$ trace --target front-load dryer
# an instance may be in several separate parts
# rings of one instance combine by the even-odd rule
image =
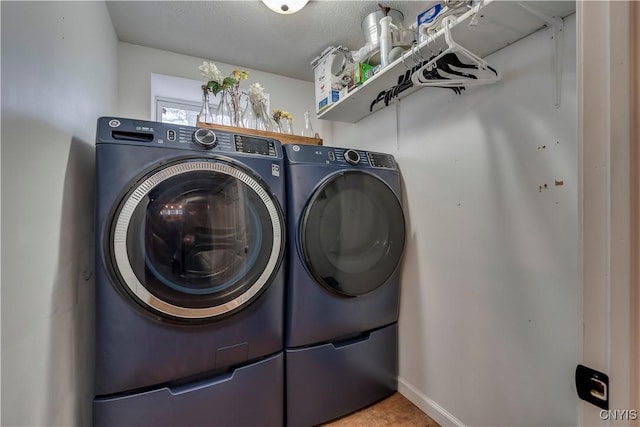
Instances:
[[[401,200],[401,180],[395,160],[392,155],[330,147],[290,145],[284,147],[287,185],[288,246],[289,250],[286,295],[285,339],[286,379],[286,417],[288,425],[294,427],[317,425],[357,410],[389,395],[397,389],[397,325],[400,287],[399,266],[405,239],[405,225]]]
[[[99,118],[96,146],[97,175],[96,234],[96,330],[94,425],[191,425],[283,425],[283,347],[284,273],[282,266],[285,244],[283,153],[279,141],[240,134],[122,118]]]
[[[392,155],[322,146],[289,145],[285,147],[288,206],[288,242],[290,250],[288,273],[286,330],[285,341],[287,348],[298,347],[324,342],[385,326],[397,321],[399,310],[399,279],[398,268],[404,246],[405,225],[401,200],[401,185],[399,171]]]

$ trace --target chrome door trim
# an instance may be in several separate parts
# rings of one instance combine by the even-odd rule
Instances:
[[[278,210],[271,197],[258,181],[245,172],[226,163],[214,161],[186,161],[168,167],[158,171],[144,181],[129,195],[119,213],[115,224],[113,236],[113,251],[117,268],[127,288],[144,304],[162,313],[175,317],[185,319],[203,319],[223,315],[240,307],[249,301],[263,288],[278,265],[282,244],[282,225]],[[232,300],[220,305],[203,308],[189,308],[177,306],[161,299],[150,293],[138,279],[130,265],[127,244],[127,237],[129,225],[135,209],[148,193],[159,184],[172,177],[195,171],[212,171],[228,175],[245,183],[257,194],[264,204],[270,216],[273,232],[273,244],[267,264],[261,275],[244,293]]]

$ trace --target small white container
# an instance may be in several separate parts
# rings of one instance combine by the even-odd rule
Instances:
[[[315,99],[316,113],[320,112],[337,102],[346,92],[348,81],[345,81],[343,72],[338,75],[334,74],[334,61],[344,61],[349,52],[346,48],[339,46],[326,48],[320,56],[314,59],[311,64],[314,70]],[[352,67],[345,66],[341,67],[350,69]]]

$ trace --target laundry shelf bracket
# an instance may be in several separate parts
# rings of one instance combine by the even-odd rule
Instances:
[[[554,45],[554,60],[553,62],[555,78],[555,107],[559,109],[561,102],[561,91],[562,69],[562,64],[563,60],[562,53],[563,37],[564,23],[563,19],[555,16],[548,15],[538,8],[529,4],[521,3],[519,1],[518,5],[544,21],[548,27],[552,30]]]

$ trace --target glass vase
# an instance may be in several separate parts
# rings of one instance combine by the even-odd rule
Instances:
[[[244,127],[250,129],[258,129],[257,124],[257,117],[255,109],[252,103],[248,102],[243,112],[241,121]]]
[[[231,126],[240,127],[244,127],[242,122],[241,95],[237,88],[232,90],[228,94],[228,98],[230,114],[230,120]]]
[[[288,134],[293,134],[292,120],[290,119],[284,119],[284,118],[279,121],[277,121],[278,132]]]
[[[215,123],[221,125],[232,126],[232,118],[231,109],[227,97],[227,92],[225,91],[220,92],[220,97],[218,105],[216,109],[215,118]]]
[[[265,102],[257,102],[252,104],[253,111],[255,115],[255,129],[260,130],[272,132],[279,131],[275,127],[269,116],[267,111],[267,107]]]
[[[311,138],[315,137],[315,133],[311,124],[309,111],[306,111],[304,114],[305,123],[300,135],[306,137],[311,137]]]
[[[293,123],[293,119],[286,119],[284,120],[285,126],[285,131],[284,133],[292,134],[292,135],[294,134]]]
[[[198,120],[203,123],[207,123],[212,124],[216,122],[210,108],[209,101],[209,92],[207,86],[203,85],[202,88],[203,92],[202,99],[202,104],[199,115]]]

